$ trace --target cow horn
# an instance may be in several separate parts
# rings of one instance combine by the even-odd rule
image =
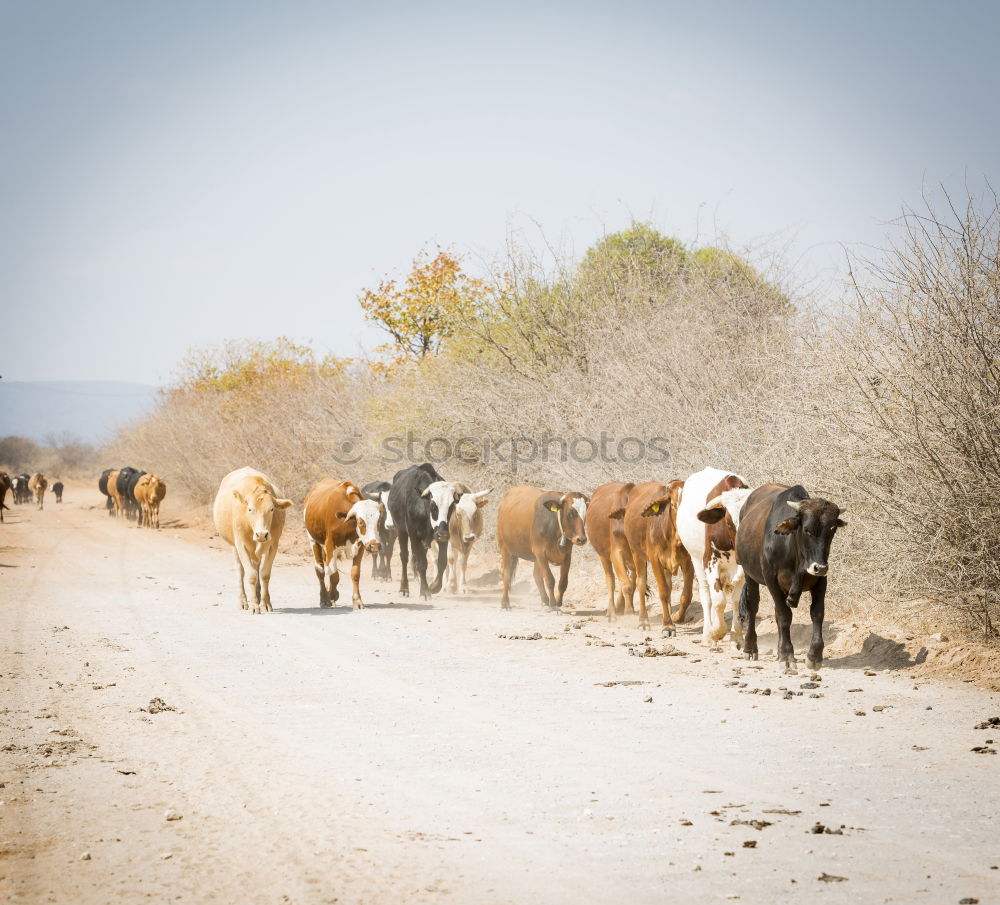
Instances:
[[[429,497],[430,493],[430,488],[429,486],[422,492],[421,496],[425,497]]]
[[[800,511],[801,503],[796,501],[787,501],[787,505],[796,512]]]

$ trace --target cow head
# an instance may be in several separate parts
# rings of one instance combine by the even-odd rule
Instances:
[[[288,508],[292,505],[292,501],[288,499],[279,499],[262,487],[255,487],[246,498],[239,490],[233,490],[233,495],[237,502],[244,507],[249,525],[253,533],[253,540],[257,543],[262,543],[268,541],[271,535],[271,526],[275,510]]]
[[[382,510],[381,503],[365,498],[354,503],[345,516],[348,521],[352,519],[356,520],[356,531],[358,535],[358,542],[371,554],[380,552],[381,546],[378,536],[378,525]]]
[[[787,500],[786,505],[795,513],[775,526],[774,533],[781,535],[794,535],[797,542],[799,564],[807,574],[819,577],[827,575],[829,569],[828,560],[831,544],[836,531],[847,525],[840,517],[843,511],[836,505],[822,498],[809,498],[799,501]]]
[[[697,518],[707,524],[715,524],[727,516],[734,532],[739,527],[740,517],[743,505],[752,491],[750,488],[738,488],[725,491],[707,502],[704,508],[697,513]]]
[[[458,500],[453,517],[458,519],[459,534],[463,541],[472,542],[476,540],[478,536],[476,529],[477,521],[481,529],[482,521],[475,518],[478,511],[488,503],[491,490],[482,490],[484,491],[463,493]]]
[[[435,540],[448,540],[448,524],[452,509],[460,497],[459,492],[452,483],[445,481],[438,481],[431,484],[423,491],[422,496],[429,499],[429,514]]]
[[[590,499],[582,493],[571,491],[564,494],[557,500],[550,500],[545,503],[546,508],[557,515],[561,533],[560,540],[560,546],[567,546],[573,544],[580,546],[586,544],[587,538],[585,525],[586,511]]]

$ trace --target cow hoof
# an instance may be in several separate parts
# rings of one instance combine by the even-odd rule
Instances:
[[[758,661],[758,655],[757,651],[745,651],[744,658],[749,661]]]
[[[806,663],[808,669],[818,673],[822,668],[823,659],[814,660],[810,658],[807,658]]]
[[[665,626],[662,628],[661,637],[676,637],[676,627],[672,626]]]
[[[651,624],[647,621],[640,621],[639,626],[640,630],[647,630],[647,631],[651,629]]]
[[[501,605],[501,609],[505,611],[509,611],[511,610],[511,606],[509,602],[502,602]]]

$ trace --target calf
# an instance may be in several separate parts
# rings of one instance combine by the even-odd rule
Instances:
[[[269,582],[273,564],[285,519],[285,510],[292,505],[292,500],[280,498],[277,490],[265,475],[251,468],[245,467],[230,473],[223,478],[213,506],[213,518],[216,529],[224,540],[233,547],[239,571],[240,596],[239,600],[242,610],[250,609],[246,591],[246,579],[249,572],[254,600],[252,612],[256,614],[272,610],[269,593]]]
[[[561,608],[567,584],[574,546],[583,546],[587,541],[585,520],[589,497],[574,491],[563,493],[522,485],[508,491],[501,502],[498,515],[497,534],[503,587],[501,602],[502,609],[510,609],[509,593],[519,558],[534,562],[534,576],[543,606],[553,609]],[[549,564],[560,566],[560,577],[557,589]]]
[[[744,504],[736,537],[736,554],[747,576],[739,607],[745,612],[746,634],[745,657],[756,661],[758,652],[755,618],[759,607],[760,584],[767,586],[774,603],[779,640],[778,658],[788,669],[796,664],[790,632],[793,608],[797,607],[802,591],[809,591],[811,596],[810,612],[813,629],[807,660],[808,669],[818,670],[822,667],[824,645],[822,629],[830,547],[837,530],[845,526],[839,506],[824,499],[811,497],[801,485],[766,484],[753,490]]]
[[[449,519],[448,564],[448,588],[451,593],[467,593],[467,571],[468,559],[473,545],[483,531],[483,523],[482,508],[489,503],[490,489],[474,492],[464,484],[455,483],[455,487],[460,495]]]
[[[36,508],[39,510],[43,509],[44,494],[48,486],[48,482],[44,475],[40,472],[32,475],[28,485],[30,492],[34,495],[36,503]]]
[[[56,502],[61,504],[64,487],[63,483],[60,481],[56,481],[51,488],[56,500]]]
[[[165,482],[154,474],[144,474],[138,478],[133,490],[133,494],[139,507],[141,514],[140,524],[149,527],[159,529],[160,525],[159,516],[160,505],[165,496],[167,489]]]
[[[140,475],[144,473],[133,467],[128,466],[119,470],[114,477],[114,487],[111,486],[111,476],[109,476],[109,489],[115,504],[115,513],[117,517],[124,517],[130,520],[134,517],[137,509],[134,498],[130,491],[130,484],[134,489],[134,482]]]
[[[703,613],[703,644],[712,645],[724,638],[729,630],[724,614],[728,603],[733,613],[732,626],[733,641],[738,649],[742,648],[743,634],[738,614],[738,602],[743,584],[743,573],[735,554],[736,523],[728,510],[721,504],[721,494],[744,500],[750,492],[746,482],[741,476],[715,468],[706,468],[686,478],[677,512],[677,527],[680,538],[692,561]]]
[[[402,573],[400,591],[402,596],[409,596],[408,568],[410,547],[412,545],[415,575],[420,579],[420,596],[426,600],[441,590],[447,559],[450,515],[460,495],[452,483],[444,481],[431,464],[425,463],[395,473],[388,499],[388,512],[398,532]],[[438,541],[437,573],[432,584],[427,583],[427,553],[432,541]]]
[[[631,493],[623,514],[624,533],[633,556],[636,578],[636,588],[639,604],[639,628],[649,629],[650,625],[646,605],[647,563],[652,567],[661,606],[663,630],[667,636],[677,634],[671,614],[672,576],[678,571],[682,572],[683,584],[677,617],[678,622],[682,621],[691,600],[694,572],[690,557],[680,540],[676,526],[676,517],[684,481],[674,480],[666,484],[662,482],[648,482],[636,486]]]
[[[391,559],[397,536],[397,532],[388,509],[389,492],[392,486],[388,481],[372,481],[361,488],[362,492],[367,498],[380,504],[380,515],[378,525],[378,533],[380,549],[377,555],[372,556],[372,579],[391,581]]]
[[[359,586],[362,559],[366,549],[374,559],[381,549],[378,534],[381,504],[366,497],[353,482],[327,478],[315,485],[307,495],[304,507],[304,522],[311,542],[317,576],[320,586],[320,607],[331,607],[339,598],[338,584],[339,580],[338,559],[351,559],[352,601],[354,609],[364,608]]]
[[[635,483],[613,482],[599,486],[593,493],[586,515],[586,530],[589,541],[600,559],[605,575],[608,593],[607,619],[615,622],[618,614],[634,612],[635,568],[633,557],[624,530],[624,511]],[[616,576],[620,587],[616,595]]]

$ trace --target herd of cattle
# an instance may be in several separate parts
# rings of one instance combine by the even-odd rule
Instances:
[[[822,629],[830,547],[837,529],[844,526],[841,508],[828,500],[810,496],[803,487],[769,483],[752,489],[740,475],[709,467],[681,481],[603,484],[589,495],[578,491],[549,491],[523,485],[510,489],[501,500],[496,527],[502,583],[501,606],[506,610],[518,560],[534,563],[534,577],[543,606],[561,608],[575,547],[591,542],[602,564],[607,582],[609,621],[639,605],[639,627],[649,629],[646,601],[649,567],[655,578],[665,634],[674,634],[691,601],[695,579],[704,616],[703,640],[713,645],[729,634],[748,659],[758,659],[756,620],[762,584],[773,598],[779,637],[778,659],[790,667],[795,661],[789,625],[802,592],[810,592],[813,633],[806,661],[811,669],[821,668],[824,648]],[[468,553],[483,530],[482,510],[491,495],[445,479],[427,462],[398,471],[391,482],[375,481],[361,486],[349,480],[323,479],[306,496],[303,514],[320,589],[320,607],[332,606],[339,598],[339,560],[351,561],[352,606],[363,608],[359,581],[364,553],[372,557],[372,579],[391,580],[391,555],[398,540],[401,566],[400,593],[408,597],[410,560],[424,600],[439,592],[447,580],[450,591],[465,591]],[[240,577],[240,606],[255,613],[271,610],[269,581],[287,509],[292,505],[265,475],[249,467],[229,473],[221,482],[212,510],[217,531],[234,550]],[[672,580],[679,572],[683,582],[677,617],[671,615]],[[122,483],[121,471],[116,481],[124,505],[132,477]],[[436,558],[437,570],[432,582],[427,576],[429,554]],[[732,609],[731,625],[724,618],[727,606]],[[100,479],[110,487],[113,471]]]
[[[43,509],[45,491],[50,488],[48,481],[44,474],[37,472],[33,474],[25,473],[11,476],[6,472],[0,472],[0,522],[3,522],[3,511],[10,508],[6,503],[6,496],[9,491],[14,504],[24,504],[29,503],[34,499],[37,509]],[[50,485],[57,503],[61,503],[64,486],[60,480]]]
[[[106,498],[106,509],[110,516],[135,520],[140,527],[160,528],[159,511],[160,505],[166,494],[166,483],[156,475],[130,467],[119,469],[106,469],[101,475],[97,486]]]

